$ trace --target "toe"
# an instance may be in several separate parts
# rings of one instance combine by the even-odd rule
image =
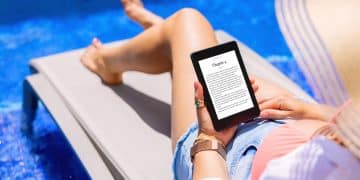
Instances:
[[[121,3],[125,6],[132,4],[139,5],[137,6],[143,7],[143,4],[141,0],[121,0]]]
[[[102,46],[102,45],[101,41],[97,38],[93,38],[92,44],[97,48],[101,48]]]
[[[143,4],[141,0],[133,0],[135,4],[140,5],[138,6],[143,7]]]
[[[131,2],[131,0],[121,0],[121,2],[124,7],[128,6]]]

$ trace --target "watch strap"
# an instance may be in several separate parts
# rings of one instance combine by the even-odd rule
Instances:
[[[223,159],[226,160],[226,152],[224,146],[218,140],[214,140],[207,139],[200,141],[193,145],[193,146],[190,151],[191,159],[192,163],[195,156],[198,152],[205,151],[215,151],[220,154]]]

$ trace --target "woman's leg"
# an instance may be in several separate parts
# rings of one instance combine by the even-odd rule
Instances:
[[[87,50],[81,59],[83,64],[92,71],[96,73],[106,82],[110,80],[108,83],[115,83],[114,79],[121,83],[121,74],[126,71],[139,71],[147,73],[159,73],[168,71],[172,71],[172,91],[171,122],[171,136],[173,148],[178,139],[186,130],[190,124],[196,120],[196,116],[194,104],[194,95],[193,84],[196,79],[191,63],[190,54],[195,51],[212,46],[217,44],[215,34],[211,26],[203,16],[195,10],[189,9],[184,9],[179,11],[164,21],[147,29],[142,33],[120,46],[112,48],[105,48],[96,40]],[[113,78],[114,77],[119,77],[119,79]]]
[[[162,18],[145,8],[144,9],[143,3],[139,0],[121,0],[122,3],[124,7],[126,14],[133,20],[139,24],[144,27],[144,29],[148,28],[156,24],[158,24],[164,21]],[[271,97],[283,95],[292,95],[289,91],[261,78],[256,77],[252,77],[256,79],[257,84],[259,84],[261,88],[260,88],[256,94],[256,95],[259,100],[269,97]]]
[[[191,123],[195,121],[196,117],[193,102],[193,83],[196,78],[189,58],[191,52],[217,44],[215,35],[210,25],[202,15],[194,10],[188,9],[184,9],[169,18],[165,21],[156,21],[153,26],[131,40],[118,47],[108,48],[104,48],[99,41],[95,40],[88,48],[81,59],[84,65],[92,71],[98,74],[106,83],[115,84],[121,82],[121,74],[126,71],[135,70],[150,73],[158,73],[171,71],[173,75],[172,87],[171,130],[172,145],[174,146],[179,138],[186,130]],[[260,88],[258,94],[267,96],[270,94],[276,95],[289,92],[282,89],[277,86],[260,79],[258,82]]]

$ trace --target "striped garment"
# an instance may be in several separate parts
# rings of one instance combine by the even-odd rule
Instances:
[[[307,6],[308,0],[275,0],[275,6],[277,19],[282,33],[288,45],[305,76],[307,81],[311,87],[318,102],[334,106],[338,106],[344,103],[349,97],[348,93],[336,67],[335,62],[328,51],[323,41],[316,30],[314,25],[309,15]]]
[[[270,161],[260,179],[265,180],[269,180],[273,179],[280,180],[282,179],[287,180],[309,180],[313,179],[340,180],[338,179],[349,180],[353,179],[356,180],[360,179],[360,161],[347,150],[339,145],[323,136],[318,136],[309,142],[301,146],[292,152],[280,158]]]

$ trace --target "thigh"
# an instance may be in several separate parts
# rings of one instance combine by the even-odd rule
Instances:
[[[252,75],[253,79],[254,77],[257,84],[258,84],[259,88],[255,95],[256,95],[257,100],[260,101],[264,99],[270,98],[278,96],[292,96],[292,93],[286,89],[283,88],[276,84],[269,81],[256,76]]]
[[[213,46],[217,44],[215,33],[211,26],[201,14],[195,10],[190,9],[186,9],[180,11],[168,19],[169,23],[168,32],[167,32],[170,43],[172,60],[172,87],[171,128],[171,134],[173,149],[175,146],[177,141],[184,133],[193,122],[197,120],[196,111],[194,104],[194,83],[197,79],[190,58],[190,54],[195,51]]]

